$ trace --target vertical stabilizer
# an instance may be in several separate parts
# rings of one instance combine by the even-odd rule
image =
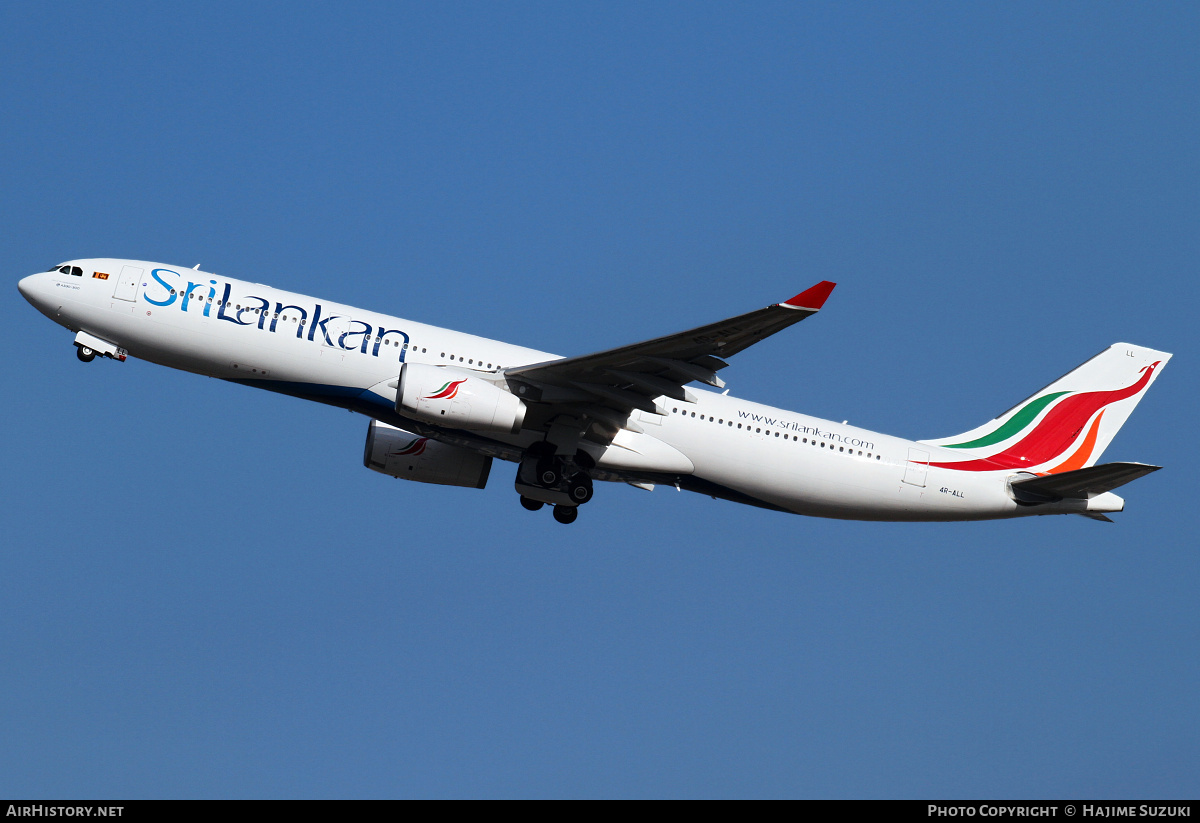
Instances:
[[[1094,465],[1172,355],[1167,353],[1125,343],[1117,343],[993,420],[973,430],[952,437],[922,441],[961,454],[961,460],[942,459],[928,465],[966,471],[1020,470],[1041,474],[1071,471]]]

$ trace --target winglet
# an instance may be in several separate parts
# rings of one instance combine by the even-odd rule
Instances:
[[[821,308],[837,284],[829,281],[822,281],[779,305],[790,308],[816,311]]]

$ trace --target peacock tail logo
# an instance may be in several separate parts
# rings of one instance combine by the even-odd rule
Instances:
[[[1086,465],[1094,450],[1104,410],[1110,405],[1140,393],[1148,384],[1160,360],[1139,370],[1142,376],[1129,387],[1110,391],[1079,392],[1061,391],[1037,397],[1026,404],[995,430],[971,441],[943,445],[953,449],[981,449],[1004,442],[1023,432],[1024,436],[1014,444],[991,456],[960,462],[930,462],[930,466],[965,471],[991,471],[1032,467],[1049,462],[1067,451],[1087,426],[1087,433],[1077,449],[1062,462],[1044,473],[1054,473],[1078,469]],[[1034,421],[1048,408],[1045,416],[1034,426]]]
[[[460,386],[467,381],[467,377],[456,381],[448,382],[431,394],[421,399],[453,399],[457,394]]]
[[[400,450],[394,451],[389,455],[393,457],[398,456],[418,456],[424,453],[428,443],[429,438],[420,437],[411,442]]]

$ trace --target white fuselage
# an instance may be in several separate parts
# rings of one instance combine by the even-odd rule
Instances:
[[[444,365],[484,373],[558,358],[551,354],[218,275],[144,261],[93,259],[72,262],[84,270],[82,277],[51,270],[21,280],[21,293],[44,314],[69,329],[99,337],[139,358],[186,371],[244,383],[345,407],[436,438],[511,459],[536,436],[482,434],[425,426],[396,414],[394,385],[402,362]],[[676,484],[688,489],[806,515],[869,520],[963,520],[1086,511],[1089,502],[1070,500],[1030,507],[1018,505],[1006,490],[1010,472],[960,472],[926,465],[956,456],[937,446],[906,440],[698,389],[693,404],[660,397],[666,416],[634,411],[635,431],[622,430],[613,443],[595,454],[601,479]],[[1091,500],[1091,510],[1119,511],[1119,498],[1110,494]]]

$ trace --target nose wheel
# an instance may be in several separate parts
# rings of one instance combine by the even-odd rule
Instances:
[[[86,346],[77,346],[76,354],[78,359],[83,362],[90,362],[95,359],[96,355],[94,350]]]

